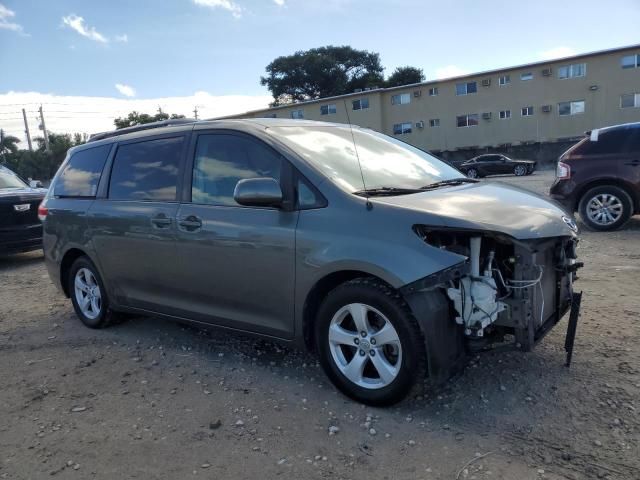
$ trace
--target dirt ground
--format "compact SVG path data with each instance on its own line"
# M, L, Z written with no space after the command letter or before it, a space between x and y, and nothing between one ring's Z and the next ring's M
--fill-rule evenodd
M56 291L48 279L40 252L0 258L0 478L156 478L437 479L640 479L640 460L640 217L636 217L623 231L603 234L583 231L578 254L585 264L576 287L585 293L572 367L565 368L563 346L567 318L531 353L486 353L474 359L463 374L438 390L387 409L368 408L346 399L329 384L313 356L265 341L215 330L204 331L152 318L135 319L103 331L85 329L74 316L70 302ZM544 171L527 178L501 177L497 179L546 193L553 173Z

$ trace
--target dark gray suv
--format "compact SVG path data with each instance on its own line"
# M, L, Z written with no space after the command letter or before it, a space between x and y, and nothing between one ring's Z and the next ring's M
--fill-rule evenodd
M465 356L498 341L528 351L572 306L577 236L573 219L549 201L521 189L464 178L458 171L429 154L374 131L351 126L296 120L170 121L101 134L70 150L39 211L44 220L44 248L50 277L72 301L79 319L90 328L106 327L118 314L145 314L255 333L315 350L327 375L345 394L368 404L383 405L401 400L426 375L433 384L445 380L463 364Z

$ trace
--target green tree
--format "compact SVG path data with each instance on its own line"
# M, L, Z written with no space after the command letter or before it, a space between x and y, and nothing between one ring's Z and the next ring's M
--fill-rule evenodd
M347 46L327 46L304 51L299 51L291 55L278 57L269 64L266 68L267 75L260 80L261 85L267 86L274 98L273 106L282 104L350 93L359 88L380 86L384 85L383 70L380 61L379 54L361 50L357 50Z
M392 74L388 78L384 84L388 87L392 87L413 84L423 82L425 78L423 70L415 67L406 66L396 68Z
M185 118L185 115L173 114L170 115L164 112L160 111L156 114L152 115L151 115L134 111L129 113L126 117L119 117L114 120L114 122L116 129L120 129L128 127L150 123L163 120Z
M17 144L21 141L16 137L12 136L3 134L0 143L0 160L4 161L9 155L14 155L18 152L18 148Z

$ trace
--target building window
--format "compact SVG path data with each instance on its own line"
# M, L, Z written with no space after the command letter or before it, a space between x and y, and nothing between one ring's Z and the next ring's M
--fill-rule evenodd
M438 89L438 87L431 87L433 88L429 88L429 96L437 96L439 92Z
M291 115L290 113L292 119L302 119L304 118L304 114L303 109L297 109L299 110L295 110L291 111Z
M410 122L407 122L403 123L393 124L393 131L394 135L397 135L408 134L412 132L412 123Z
M265 118L277 118L277 117L276 113L267 113L262 117Z
M473 81L475 82L460 83L456 84L456 95L465 95L477 93L477 82Z
M640 107L640 93L633 93L631 94L625 94L621 95L620 100L620 104L621 108L636 108Z
M586 74L586 66L585 62L580 64L575 64L562 66L558 68L558 79L566 79L580 77L584 77Z
M440 125L440 119L432 119L429 121L430 127L439 127Z
M404 93L400 94L392 95L391 100L392 105L396 105L409 104L411 99L411 95L408 93Z
M499 77L499 84L500 86L504 86L510 84L511 80L510 79L510 75L504 75Z
M510 119L511 117L511 111L509 110L504 110L499 112L499 118L502 119Z
M320 107L320 111L321 115L323 115L336 114L337 110L335 104L330 104L328 105L324 105Z
M533 116L534 112L534 107L532 106L526 106L528 107L523 107L521 110L521 115L524 116Z
M558 103L558 112L560 116L576 115L584 113L585 109L585 103L584 99L579 101L562 102Z
M468 127L477 126L479 122L479 114L469 114L456 117L457 121L457 127Z
M353 110L357 110L368 109L369 107L369 99L367 98L363 98L356 100L352 101L352 106Z
M521 81L528 81L533 79L533 73L531 72L527 72L525 73L521 73L520 76Z
M625 56L621 58L621 66L623 69L636 68L640 68L640 54L636 54L638 55L633 55Z

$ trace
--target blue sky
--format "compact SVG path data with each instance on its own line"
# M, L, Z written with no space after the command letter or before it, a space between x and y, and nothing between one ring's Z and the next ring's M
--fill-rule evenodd
M571 54L639 43L640 0L581 1L465 0L450 1L314 0L55 0L0 0L0 113L6 112L7 92L35 92L53 97L107 97L119 99L157 99L191 97L197 92L216 98L232 95L256 99L255 105L262 106L268 93L258 82L267 64L277 56L323 45L347 45L380 53L387 75L397 66L411 65L423 68L427 78L489 69Z

